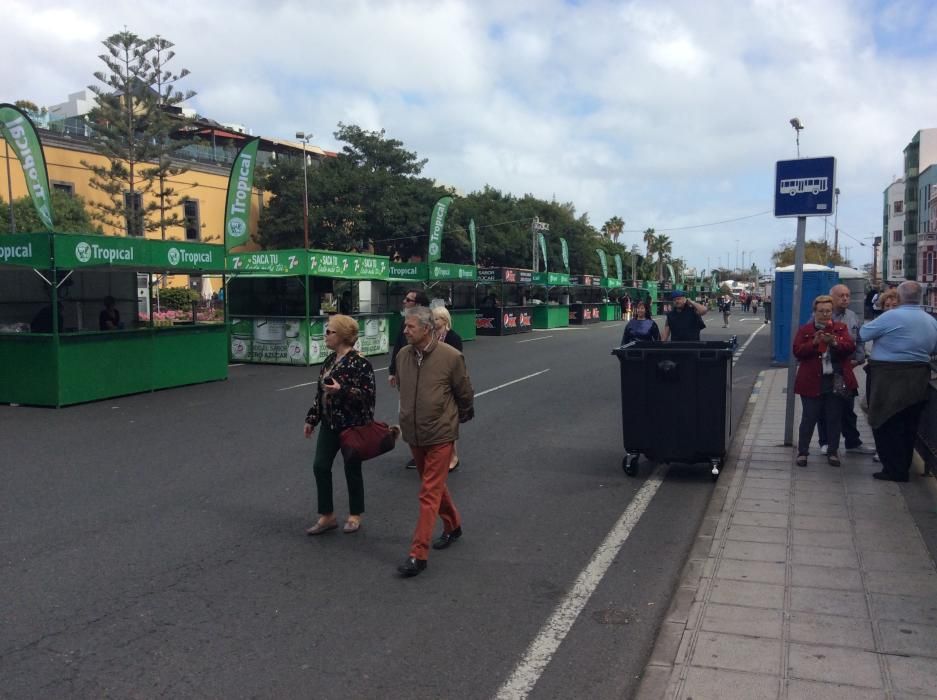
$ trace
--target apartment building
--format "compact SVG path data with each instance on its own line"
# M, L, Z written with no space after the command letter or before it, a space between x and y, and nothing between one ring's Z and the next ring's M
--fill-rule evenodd
M905 187L904 178L899 178L886 188L883 194L884 202L882 240L882 279L888 282L899 282L904 280L904 224L905 220L904 201Z
M930 166L937 163L937 127L918 131L904 150L904 181L905 187L903 208L905 214L903 240L904 248L903 273L904 279L918 279L919 195L919 181L920 173Z

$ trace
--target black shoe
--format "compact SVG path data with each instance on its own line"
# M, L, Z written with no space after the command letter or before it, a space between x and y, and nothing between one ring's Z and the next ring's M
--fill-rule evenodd
M427 568L427 561L425 560L417 559L413 557L409 557L404 563L397 567L397 571L404 577L414 577Z
M416 469L417 467L415 460L416 459L411 459L406 465L406 469Z
M444 533L437 539L432 544L433 549L440 550L447 548L455 541L461 537L462 533L461 527L459 527L448 533Z

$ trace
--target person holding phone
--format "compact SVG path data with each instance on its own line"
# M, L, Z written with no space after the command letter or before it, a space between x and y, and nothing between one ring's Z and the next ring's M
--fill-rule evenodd
M801 396L802 412L798 438L797 466L806 468L810 444L816 425L821 414L825 417L828 442L827 461L830 466L839 467L841 463L838 456L844 395L854 392L858 385L849 360L855 350L855 343L846 324L832 321L834 299L828 295L820 295L813 300L813 318L798 329L793 342L793 354L799 360L794 389L795 393Z
M314 404L307 413L304 426L304 437L310 438L318 425L319 429L313 468L316 482L319 518L316 523L305 531L307 535L319 535L339 527L333 505L332 464L341 447L339 436L344 429L373 422L376 392L375 378L372 364L353 348L359 334L357 320L345 315L337 314L329 317L325 334L325 344L331 351L320 369ZM357 532L361 524L361 516L364 511L364 487L360 459L348 459L344 465L349 501L349 515L342 530L347 534Z

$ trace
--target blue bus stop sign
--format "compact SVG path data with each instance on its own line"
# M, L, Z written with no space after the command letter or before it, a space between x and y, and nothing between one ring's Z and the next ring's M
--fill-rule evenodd
M775 207L774 216L779 217L826 216L833 215L835 182L835 157L818 157L776 162L776 174L774 199Z

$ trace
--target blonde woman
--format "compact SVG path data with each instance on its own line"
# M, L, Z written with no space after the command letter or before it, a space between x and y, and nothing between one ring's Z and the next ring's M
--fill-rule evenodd
M314 464L319 516L315 524L306 530L306 534L314 536L336 529L338 525L333 506L332 464L341 447L339 437L344 429L355 426L366 425L373 420L376 391L374 372L371 364L353 348L358 336L358 322L349 316L337 314L328 319L325 338L326 346L332 351L323 364L319 375L314 403L307 413L303 434L308 440L319 425ZM360 458L344 462L349 502L349 515L342 530L347 534L357 532L361 524L361 516L364 511L364 489Z
M463 344L461 337L451 328L452 322L450 312L443 306L432 307L432 310L435 332L437 340L447 344L462 352ZM459 460L456 448L458 443L454 442L450 461L449 472L453 471L459 467Z

